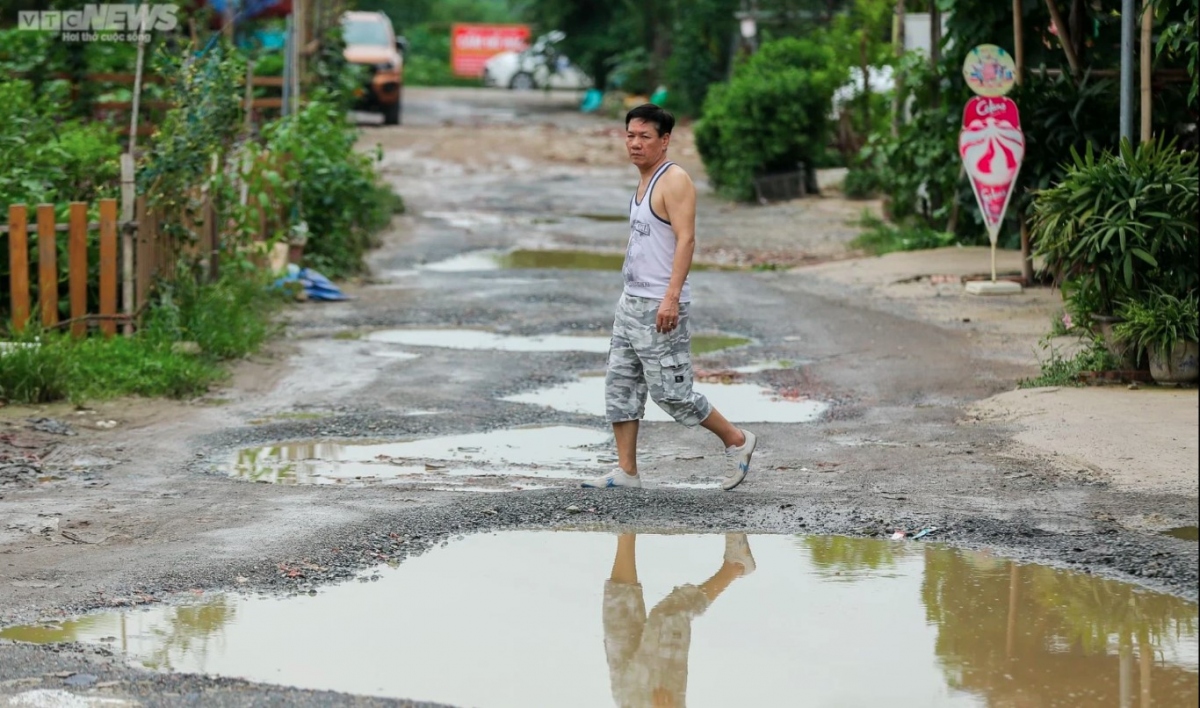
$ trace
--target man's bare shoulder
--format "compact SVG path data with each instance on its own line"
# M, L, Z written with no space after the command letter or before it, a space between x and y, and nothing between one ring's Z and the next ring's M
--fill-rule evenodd
M663 173L659 180L662 185L671 191L694 189L694 185L688 173L678 163L673 163L672 166Z

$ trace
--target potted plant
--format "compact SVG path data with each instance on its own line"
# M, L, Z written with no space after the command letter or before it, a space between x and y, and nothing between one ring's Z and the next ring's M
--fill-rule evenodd
M1036 193L1032 203L1030 225L1035 255L1041 257L1063 291L1068 309L1075 321L1105 336L1111 351L1120 357L1128 348L1112 326L1119 323L1119 304L1136 299L1154 285L1173 293L1194 293L1200 282L1195 252L1200 222L1200 189L1196 152L1183 151L1160 139L1140 144L1135 150L1124 140L1119 154L1094 155L1090 142L1083 156L1072 148L1072 158L1060 183Z
M1115 328L1116 336L1134 344L1139 351L1144 350L1149 356L1151 375L1157 383L1191 383L1198 379L1197 357L1200 352L1197 335L1200 306L1195 290L1181 299L1158 288L1152 288L1143 298L1126 301L1119 310L1122 321Z

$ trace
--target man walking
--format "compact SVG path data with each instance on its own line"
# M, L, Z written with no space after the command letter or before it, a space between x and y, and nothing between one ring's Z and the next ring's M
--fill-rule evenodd
M721 487L731 490L745 479L756 444L756 436L731 424L701 394L694 392L690 348L689 311L691 299L688 277L695 248L696 190L686 171L666 158L675 117L655 104L644 104L628 111L626 145L630 161L640 170L640 182L630 202L630 237L623 269L625 285L616 310L606 376L606 418L613 426L618 454L618 468L581 486L590 488L641 487L636 456L637 439L647 394L679 423L689 427L700 425L720 437L732 467Z

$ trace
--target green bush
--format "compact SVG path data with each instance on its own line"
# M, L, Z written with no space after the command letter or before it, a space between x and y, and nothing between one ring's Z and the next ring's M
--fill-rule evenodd
M754 197L754 178L767 174L795 171L802 161L810 170L828 143L830 128L827 116L833 92L845 81L847 73L837 60L831 47L816 41L787 38L764 43L759 51L737 69L730 83L712 86L704 105L703 114L695 129L696 144L713 187L735 199L748 200Z
M919 216L925 226L939 231L947 229L954 201L960 198L959 177L961 166L957 144L961 123L961 106L951 106L948 100L934 107L934 95L941 82L939 76L920 53L913 52L904 57L899 72L904 77L898 89L904 99L911 97L916 107L910 120L901 125L898 136L893 136L890 129L875 131L858 157L864 163L873 165L878 172L880 189L887 196L889 215L897 221ZM968 188L967 198L974 204Z
M1177 297L1159 288L1152 288L1142 299L1124 301L1116 313L1124 320L1114 327L1114 334L1118 339L1134 344L1140 352L1170 352L1179 341L1197 341L1198 320L1200 320L1200 303L1195 292L1190 293L1183 297Z
M1049 358L1041 362L1041 374L1035 378L1021 380L1018 384L1019 388L1030 388L1060 386L1082 386L1081 374L1088 372L1101 372L1121 369L1121 363L1104 344L1102 340L1097 339L1091 341L1087 347L1070 359L1064 358L1055 350L1051 351Z
M674 26L672 34L672 49L663 74L663 82L670 90L668 107L678 115L694 116L700 112L711 86L725 79L729 58L729 38L736 29L737 21L734 13L740 6L740 0L691 0L688 11L674 13Z
M852 247L864 250L874 255L881 255L896 251L924 250L944 247L954 244L954 234L935 230L921 224L912 224L896 225L885 222L869 214L865 214L860 225L867 229L850 243Z
M1036 255L1045 258L1046 266L1064 286L1072 316L1082 323L1093 315L1112 316L1121 302L1138 299L1155 287L1179 298L1195 291L1200 282L1197 260L1200 201L1196 153L1181 151L1160 139L1139 145L1136 151L1124 141L1119 155L1109 153L1097 158L1089 145L1084 155L1072 150L1073 160L1060 184L1039 192L1033 202L1030 227Z
M293 217L306 223L308 234L304 257L307 264L333 279L361 271L363 255L372 244L373 234L387 224L396 208L390 189L379 182L373 166L375 159L354 149L358 131L347 121L345 111L328 95L318 91L300 111L266 127L263 132L269 148L278 153L292 156L284 168L284 182L297 186L298 202Z
M867 199L875 196L880 186L880 179L878 173L869 166L858 165L850 168L843 181L842 190L846 197L853 199Z

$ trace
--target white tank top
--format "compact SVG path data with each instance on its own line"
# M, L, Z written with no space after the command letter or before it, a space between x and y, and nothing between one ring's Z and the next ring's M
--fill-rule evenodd
M674 163L666 162L652 176L642 200L638 202L636 188L630 204L630 237L624 262L623 273L625 282L624 293L631 296L660 300L664 300L671 277L676 247L676 238L671 224L652 210L652 193L657 181ZM680 303L690 302L690 284L686 278L680 297Z

